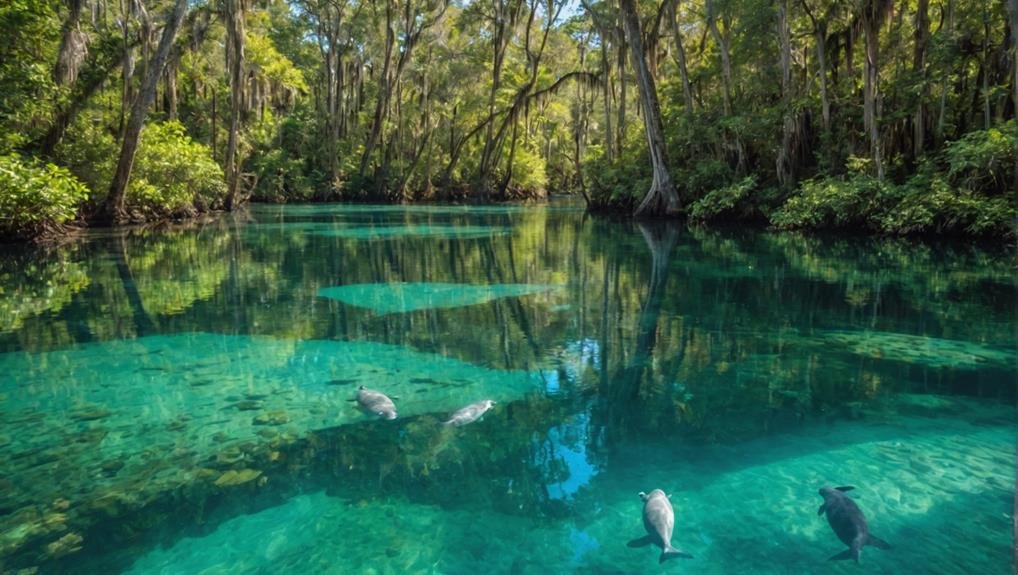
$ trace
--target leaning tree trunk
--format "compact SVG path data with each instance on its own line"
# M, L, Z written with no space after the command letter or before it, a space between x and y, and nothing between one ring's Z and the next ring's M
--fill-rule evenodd
M108 195L99 215L99 220L117 223L123 221L126 215L124 209L125 195L140 137L141 132L148 110L154 98L156 86L161 75L171 47L182 22L188 6L188 0L176 0L174 7L168 18L156 51L146 70L140 93L135 101L125 130L123 142L117 166Z
M653 172L653 180L649 191L634 213L637 216L676 215L681 209L681 203L667 168L667 156L662 119L654 81L644 56L640 24L634 0L619 0L626 34L644 113L644 122L647 135Z
M238 200L240 173L240 163L238 157L238 144L241 110L244 93L244 11L243 0L226 0L227 59L230 71L230 121L225 163L225 169L228 187L225 202L225 208L228 212L233 210Z

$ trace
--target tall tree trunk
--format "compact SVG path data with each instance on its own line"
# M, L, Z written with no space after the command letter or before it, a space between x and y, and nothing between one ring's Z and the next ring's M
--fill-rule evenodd
M946 117L947 97L949 89L950 66L944 66L941 78L941 90L938 115L935 133L935 138L938 145L943 141L943 134L946 124ZM954 44L954 19L953 0L947 0L946 5L947 35L951 46Z
M210 119L211 127L211 152L213 161L217 159L217 133L218 129L217 116L217 99L216 90L212 89L211 106L211 115Z
M693 100L692 91L682 37L678 22L678 18L680 1L676 0L671 5L671 9L668 18L672 33L675 49L675 59L679 71L683 89L683 98L687 119L692 120L693 116Z
M164 109L168 120L176 120L178 116L178 99L177 70L175 65L168 64L164 76Z
M984 129L989 130L992 126L991 115L990 98L989 77L992 70L989 54L989 47L991 30L990 26L991 18L989 11L989 3L983 3L983 14L984 34L982 52L982 89L981 89L983 104Z
M927 119L926 102L929 97L929 89L927 81L926 60L926 55L929 38L928 0L918 0L915 23L913 70L919 79L921 88L913 119L913 154L917 159L923 154L925 147Z
M815 39L818 63L818 74L821 94L822 118L824 132L829 134L831 127L831 117L830 100L828 92L826 59L827 55L826 39L827 31L827 17L817 19L811 10L806 0L800 0L813 25L813 31Z
M782 100L784 111L783 118L782 143L777 156L776 165L776 173L779 183L784 186L792 184L794 180L794 169L796 161L794 151L796 147L795 139L796 121L792 109L790 25L788 16L789 0L784 0L778 5L777 16L777 33L780 50L780 62L782 82Z
M681 203L667 167L667 151L665 143L663 126L655 84L644 56L641 33L641 26L634 0L620 0L620 7L633 67L644 112L643 117L649 145L653 174L652 184L647 194L635 211L635 216L676 215L681 209Z
M107 196L99 216L100 220L108 222L122 222L125 218L124 203L126 191L142 129L148 110L153 100L157 83L174 40L179 30L188 6L188 0L176 0L173 9L169 14L157 49L146 70L140 93L134 103L126 128L116 170Z
M488 105L488 112L489 122L485 128L485 138L479 168L478 176L482 194L487 195L490 189L489 182L490 173L502 141L501 137L496 136L494 122L497 93L501 86L501 77L507 48L511 40L512 34L522 6L522 0L495 0L493 4L494 8L494 15L492 41L493 52L492 67L492 85L489 92Z
M625 73L626 54L627 42L623 31L619 30L618 54L617 57L619 96L616 110L617 116L615 142L616 155L621 157L623 153L626 128L626 91L627 85Z
M877 173L878 179L882 181L884 176L880 130L879 56L879 30L882 17L881 11L878 5L881 0L869 0L862 12L862 24L865 41L864 92L864 125L870 140L871 153Z
M226 12L225 16L227 35L226 51L230 74L230 121L225 162L225 169L227 181L227 194L225 200L225 210L232 211L238 201L240 177L240 161L238 157L238 142L242 108L245 88L244 59L245 32L244 27L244 0L226 0Z
M1012 82L1012 101L1014 108L1014 113L1018 114L1018 0L1008 0L1007 9L1010 16L1009 24L1011 29L1011 55L1013 71ZM1018 185L1018 155L1014 159L1014 169L1012 185ZM1018 566L1018 545L1015 545L1015 561L1014 565ZM1018 536L1018 516L1015 519L1015 535ZM1016 511L1018 511L1018 492L1015 499L1016 507ZM1016 462L1016 474L1018 474L1018 462Z
M605 121L604 126L604 139L606 159L610 165L614 160L614 148L612 144L612 112L611 108L612 90L610 79L611 71L608 55L608 40L602 30L601 39L601 56L602 92Z
M379 93L376 103L372 125L365 144L360 163L359 173L362 177L366 175L371 156L379 141L388 106L390 95L392 89L391 82L392 55L395 42L395 35L393 13L394 9L393 4L394 0L385 0L386 12L386 34L382 75L379 85Z
M732 112L731 65L727 42L721 34L716 22L716 16L714 2L711 0L705 0L705 5L707 25L711 35L718 47L722 63L723 98L724 116L731 116Z

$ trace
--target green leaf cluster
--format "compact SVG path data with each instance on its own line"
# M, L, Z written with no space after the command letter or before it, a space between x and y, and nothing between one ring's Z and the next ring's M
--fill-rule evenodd
M33 238L74 218L80 205L87 199L89 192L87 187L65 168L49 163L26 160L17 154L0 155L0 237L13 238Z

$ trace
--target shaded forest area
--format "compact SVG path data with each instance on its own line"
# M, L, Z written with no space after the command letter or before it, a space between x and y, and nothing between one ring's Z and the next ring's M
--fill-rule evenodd
M467 3L423 0L12 0L0 7L0 233L10 239L60 233L68 222L125 223L233 209L246 201L452 201L483 202L546 197L548 193L582 195L590 209L718 222L751 221L782 228L841 229L891 234L924 233L1000 237L1013 236L1018 165L1018 69L1014 47L1018 29L1018 0L654 0L487 0Z

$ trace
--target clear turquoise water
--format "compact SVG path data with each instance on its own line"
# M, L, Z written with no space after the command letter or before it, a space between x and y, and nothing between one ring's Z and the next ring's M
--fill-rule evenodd
M1007 573L1011 564L1015 464L1016 290L1009 254L972 246L691 228L599 220L567 206L324 206L264 207L199 225L92 235L81 242L43 252L0 251L0 572L85 573L709 573ZM864 549L862 566L825 560L844 548L817 511L819 486L849 484L874 533L892 544L892 550ZM643 533L638 492L658 488L670 493L677 517L673 542L695 557L658 566L657 550L624 545ZM360 384L395 395L400 418L386 422L360 412L350 400ZM439 425L457 408L483 398L498 402L480 421L457 429Z

